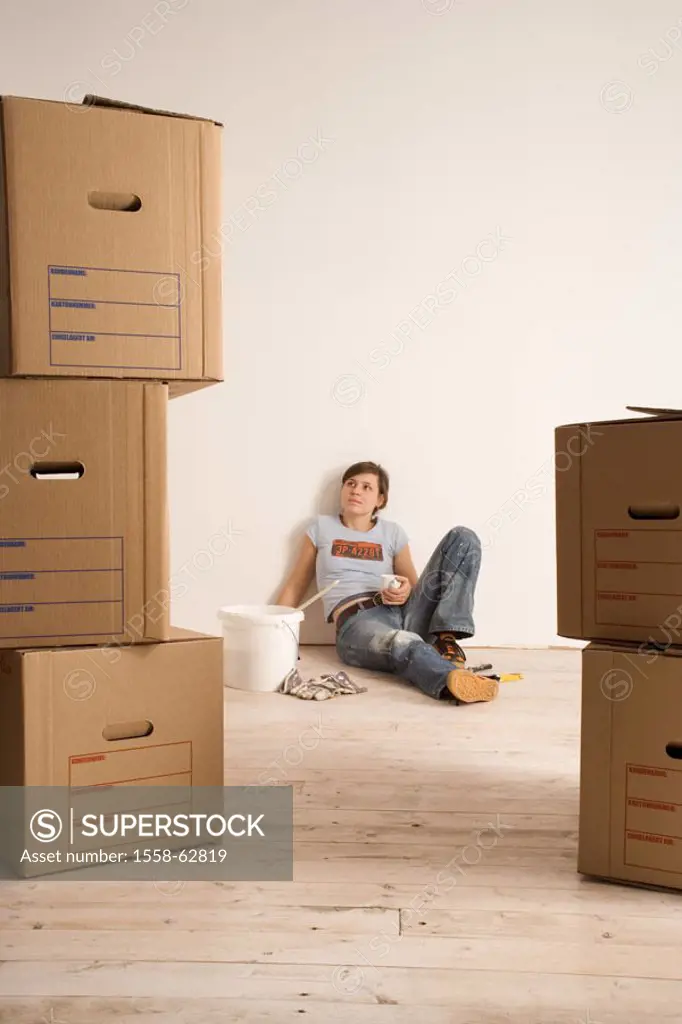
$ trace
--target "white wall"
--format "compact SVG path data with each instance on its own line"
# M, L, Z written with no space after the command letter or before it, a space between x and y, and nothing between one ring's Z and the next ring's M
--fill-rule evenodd
M225 384L173 402L171 414L173 573L191 585L174 609L177 623L212 630L218 604L268 600L284 569L292 531L313 511L331 476L359 457L383 462L393 476L389 514L405 525L421 565L440 536L454 523L479 530L486 547L476 610L481 644L546 644L556 642L552 454L554 425L583 418L619 415L627 403L681 405L682 48L665 48L663 36L678 39L682 13L674 0L120 0L115 6L26 0L4 12L1 41L2 92L79 100L85 91L205 115L225 121ZM416 309L430 294L441 298L423 328L414 326L400 351L383 364L371 360L411 312L424 325L428 315ZM233 541L225 554L212 558L201 553L215 534L232 524ZM481 243L501 232L507 241L483 264L466 258L495 251ZM457 297L446 305L443 283L450 273L458 276Z

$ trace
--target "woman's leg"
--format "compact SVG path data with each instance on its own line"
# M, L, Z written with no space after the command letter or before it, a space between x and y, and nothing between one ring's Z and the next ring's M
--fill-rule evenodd
M435 640L439 634L452 633L458 638L474 636L473 610L474 606L474 593L480 570L481 556L481 545L478 536L470 529L463 527L455 527L448 532L434 551L405 607L404 619L405 629L418 634L425 640Z
M404 609L404 624L407 629L434 643L438 652L461 668L466 664L466 655L458 643L458 638L474 636L473 614L474 594L480 568L480 542L472 530L464 526L457 526L447 533L433 553Z
M451 663L441 656L432 644L425 642L420 635L405 628L403 622L403 608L395 606L381 606L359 612L344 623L336 639L337 652L344 663L352 666L393 673L417 686L423 693L435 699L452 699L466 701L490 700L496 693L496 685L490 680L480 680L466 672L455 672Z

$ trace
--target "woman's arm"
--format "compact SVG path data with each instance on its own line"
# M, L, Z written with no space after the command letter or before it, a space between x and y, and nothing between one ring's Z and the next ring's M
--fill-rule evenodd
M408 543L394 556L394 571L396 575L406 577L413 589L416 585L418 580L418 576L413 562L411 553Z
M401 584L400 588L386 591L382 591L382 602L389 605L400 605L405 604L418 580L416 570L413 563L409 545L406 544L394 557L393 562L395 575L400 579Z
M316 561L316 547L306 534L302 541L295 564L279 593L276 598L276 604L291 607L297 607L302 601L304 596L314 577Z

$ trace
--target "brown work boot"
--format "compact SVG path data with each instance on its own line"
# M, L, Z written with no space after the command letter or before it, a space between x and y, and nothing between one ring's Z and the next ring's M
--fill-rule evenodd
M448 674L447 685L449 692L458 700L465 703L486 702L492 701L499 693L499 684L496 679L480 676L464 669L455 669Z
M433 645L442 657L460 667L464 666L466 662L466 656L464 651L458 643L454 632L437 632Z

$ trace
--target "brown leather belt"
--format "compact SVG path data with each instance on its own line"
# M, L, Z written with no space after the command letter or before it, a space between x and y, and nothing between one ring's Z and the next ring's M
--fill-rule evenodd
M371 597L362 599L343 609L339 613L335 620L336 632L338 632L345 621L360 611L375 607L383 604L380 593L378 592Z

